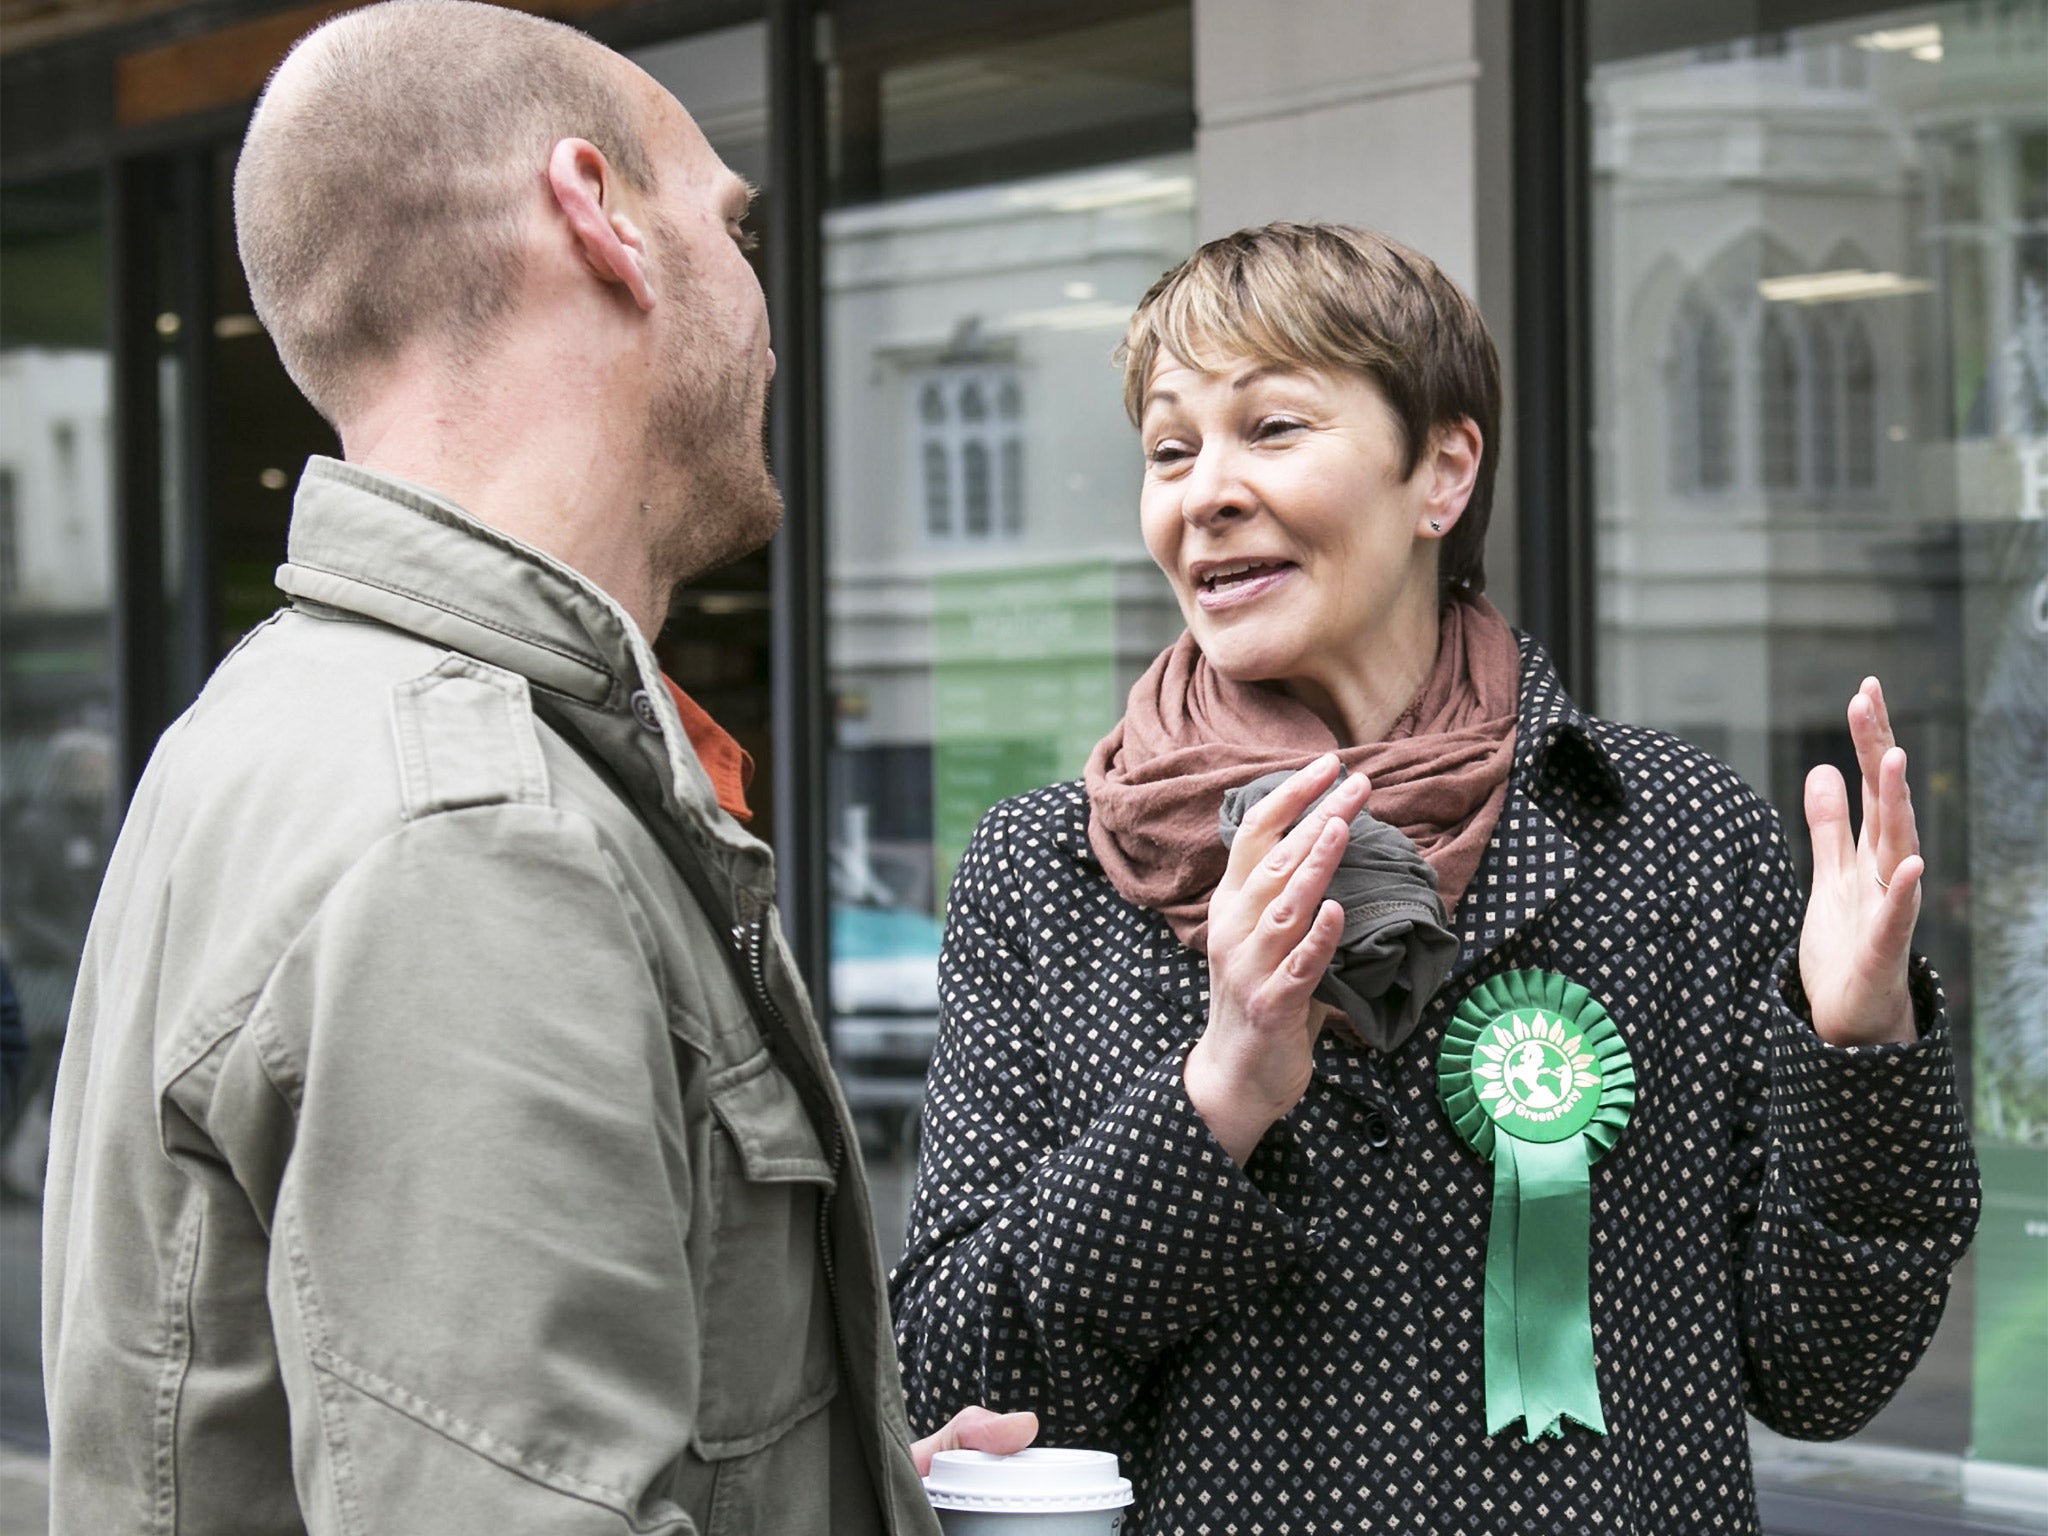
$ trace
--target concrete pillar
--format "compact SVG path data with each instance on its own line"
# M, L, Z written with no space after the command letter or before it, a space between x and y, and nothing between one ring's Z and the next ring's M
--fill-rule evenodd
M1342 221L1377 229L1429 255L1481 305L1512 380L1513 283L1508 45L1510 0L1194 0L1197 239L1276 219ZM1513 444L1505 438L1488 543L1489 592L1512 617L1514 575Z

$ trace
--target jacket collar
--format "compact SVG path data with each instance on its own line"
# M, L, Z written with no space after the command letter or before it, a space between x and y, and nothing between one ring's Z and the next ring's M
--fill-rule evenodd
M1576 880L1580 846L1603 818L1626 807L1625 784L1595 722L1568 696L1549 656L1530 636L1520 635L1522 666L1515 752L1506 801L1489 846L1451 921L1461 945L1447 990L1542 915Z
M1521 660L1516 746L1511 779L1571 804L1571 810L1595 814L1620 808L1626 803L1622 776L1592 717L1583 712L1566 691L1547 652L1532 638L1518 632Z
M286 562L276 573L277 586L289 596L379 621L524 677L537 688L572 701L578 718L616 716L617 730L585 731L593 747L609 758L649 735L641 720L658 724L673 800L718 841L752 853L761 846L716 808L715 794L684 733L654 652L620 605L592 582L559 561L485 524L434 491L318 455L308 461L295 498Z

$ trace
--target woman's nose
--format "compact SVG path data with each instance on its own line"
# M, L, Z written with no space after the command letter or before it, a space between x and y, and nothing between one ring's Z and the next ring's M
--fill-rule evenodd
M1198 454L1183 485L1182 516L1191 526L1205 527L1243 515L1249 511L1253 500L1239 475L1236 457L1228 447L1205 444Z

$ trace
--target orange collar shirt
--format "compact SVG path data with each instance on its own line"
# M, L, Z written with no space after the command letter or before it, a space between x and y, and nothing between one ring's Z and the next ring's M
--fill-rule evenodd
M743 824L753 819L745 798L755 770L752 756L673 680L664 675L664 680L688 738L711 783L719 806Z

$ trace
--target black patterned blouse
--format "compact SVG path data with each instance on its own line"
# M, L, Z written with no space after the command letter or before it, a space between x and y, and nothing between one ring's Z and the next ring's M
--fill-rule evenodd
M1801 907L1776 814L1728 768L1671 736L1587 718L1569 701L1542 651L1526 638L1511 793L1483 863L1455 915L1461 960L1414 1036L1389 1059L1322 1036L1310 1089L1239 1170L1185 1096L1181 1063L1207 1019L1206 963L1113 889L1089 853L1082 786L1061 784L998 805L983 822L953 884L941 970L942 1024L928 1089L908 1250L892 1282L912 1422L926 1434L964 1402L1039 1412L1044 1442L1115 1450L1139 1490L1129 1536L1181 1533L1741 1533L1757 1529L1743 1409L1790 1436L1851 1434L1890 1398L1928 1344L1976 1219L1978 1187L1935 976L1915 960L1917 1043L1833 1049L1807 1023L1793 954ZM1433 1072L1447 1014L1483 978L1529 966L1566 974L1606 1006L1634 1057L1638 1097L1628 1130L1591 1172L1591 1297L1606 1437L1567 1423L1562 1439L1484 1433L1482 1292L1492 1169L1458 1139L1438 1102Z

